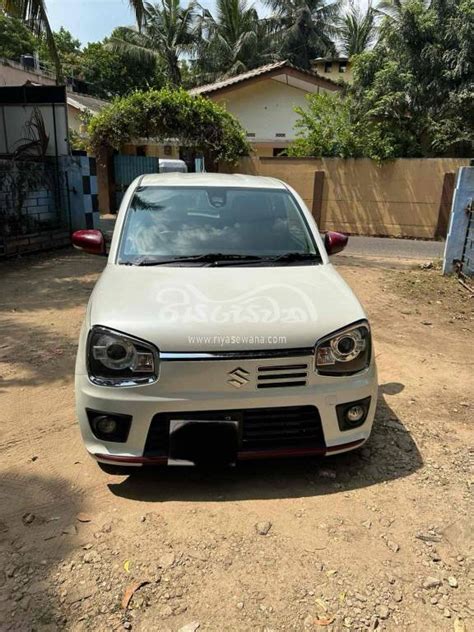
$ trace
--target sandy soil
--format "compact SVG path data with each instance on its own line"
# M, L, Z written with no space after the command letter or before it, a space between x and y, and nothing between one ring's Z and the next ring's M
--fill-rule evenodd
M251 631L309 630L468 631L474 614L472 558L472 475L468 450L473 437L474 349L472 298L453 280L444 280L436 270L385 269L383 263L340 260L340 270L366 306L373 324L381 389L374 435L361 452L329 459L259 463L217 472L203 472L190 467L140 472L131 477L111 477L101 472L85 453L74 418L73 371L76 342L87 299L103 263L100 259L66 251L0 264L0 630L68 630ZM128 588L136 589L126 610L121 603Z

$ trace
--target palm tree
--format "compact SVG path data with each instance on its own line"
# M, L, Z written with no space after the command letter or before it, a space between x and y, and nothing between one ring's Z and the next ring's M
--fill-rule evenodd
M336 33L336 22L339 14L340 0L266 0L266 4L273 10L274 14L273 18L277 26L280 37L280 58L285 58L297 66L307 69L311 69L313 59L321 56L332 55L336 52L333 38Z
M185 9L180 6L180 0L160 0L160 4L145 3L142 28L140 31L125 27L118 29L119 36L110 38L110 46L114 49L127 54L138 59L153 59L163 64L167 78L171 84L177 86L181 85L182 81L179 59L182 54L191 51L196 44L198 33L198 26L196 20L196 3L192 0Z
M350 57L363 52L368 49L375 39L376 29L376 18L377 12L370 3L365 12L361 11L359 6L355 6L352 0L349 5L349 11L340 17L338 21L338 33L342 52Z
M57 79L58 82L62 80L62 70L58 52L49 21L47 11L46 0L0 0L0 6L6 13L22 19L36 35L44 34L49 50L50 54L55 66ZM144 14L144 0L129 0L129 4L134 11L139 27L142 23Z
M194 69L199 83L213 81L218 78L230 77L276 59L274 51L274 33L271 21L260 19L255 8L249 5L247 0L217 0L216 12L215 17L208 9L203 9L200 18L200 43Z
M397 20L402 10L403 4L403 0L380 0L376 6L379 13L387 17L391 20Z

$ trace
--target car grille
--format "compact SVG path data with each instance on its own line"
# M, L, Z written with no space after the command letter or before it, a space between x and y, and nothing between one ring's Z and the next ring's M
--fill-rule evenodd
M325 447L324 437L319 412L315 406L299 406L297 407L273 407L238 410L208 411L185 413L161 413L154 416L151 423L145 447L145 456L167 456L169 447L169 433L170 419L203 420L214 421L227 420L238 420L240 428L239 451L254 450L263 450L284 447Z
M302 446L324 446L324 439L320 417L317 408L313 406L301 406L299 407L265 408L253 409L245 411L242 426L242 450L251 449Z
M257 389L281 388L286 387L296 387L305 386L307 382L307 374L308 364L292 364L294 365L268 366L258 368L257 377Z

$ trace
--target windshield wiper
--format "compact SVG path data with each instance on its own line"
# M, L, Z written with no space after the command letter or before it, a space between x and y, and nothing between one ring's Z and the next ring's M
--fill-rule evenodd
M271 256L248 255L240 254L210 253L199 255L182 256L178 257L160 258L145 256L140 257L133 261L123 262L123 265L136 266L155 266L179 263L203 263L216 264L228 262L231 263L244 263L289 262L308 261L321 262L321 258L319 254L313 253L289 252L281 255Z
M229 254L219 253L207 253L207 254L159 259L150 257L142 257L134 261L129 262L125 262L125 265L142 266L156 266L174 263L184 263L188 262L193 263L211 263L223 261L260 261L262 258L258 256L252 255Z
M289 252L288 252L281 255L277 255L273 257L265 257L265 260L275 262L286 262L309 261L313 261L320 262L321 258L319 254L315 253Z

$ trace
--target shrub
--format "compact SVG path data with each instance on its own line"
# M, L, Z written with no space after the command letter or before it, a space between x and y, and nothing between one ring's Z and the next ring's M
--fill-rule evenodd
M165 88L161 90L137 91L126 97L117 98L111 105L103 110L90 121L89 128L91 145L96 151L101 148L112 148L119 149L124 144L140 138L150 138L163 142L170 139L177 139L182 145L213 154L213 159L232 162L249 153L250 148L246 140L244 131L237 120L223 108L210 100L200 96L194 97L182 89Z

